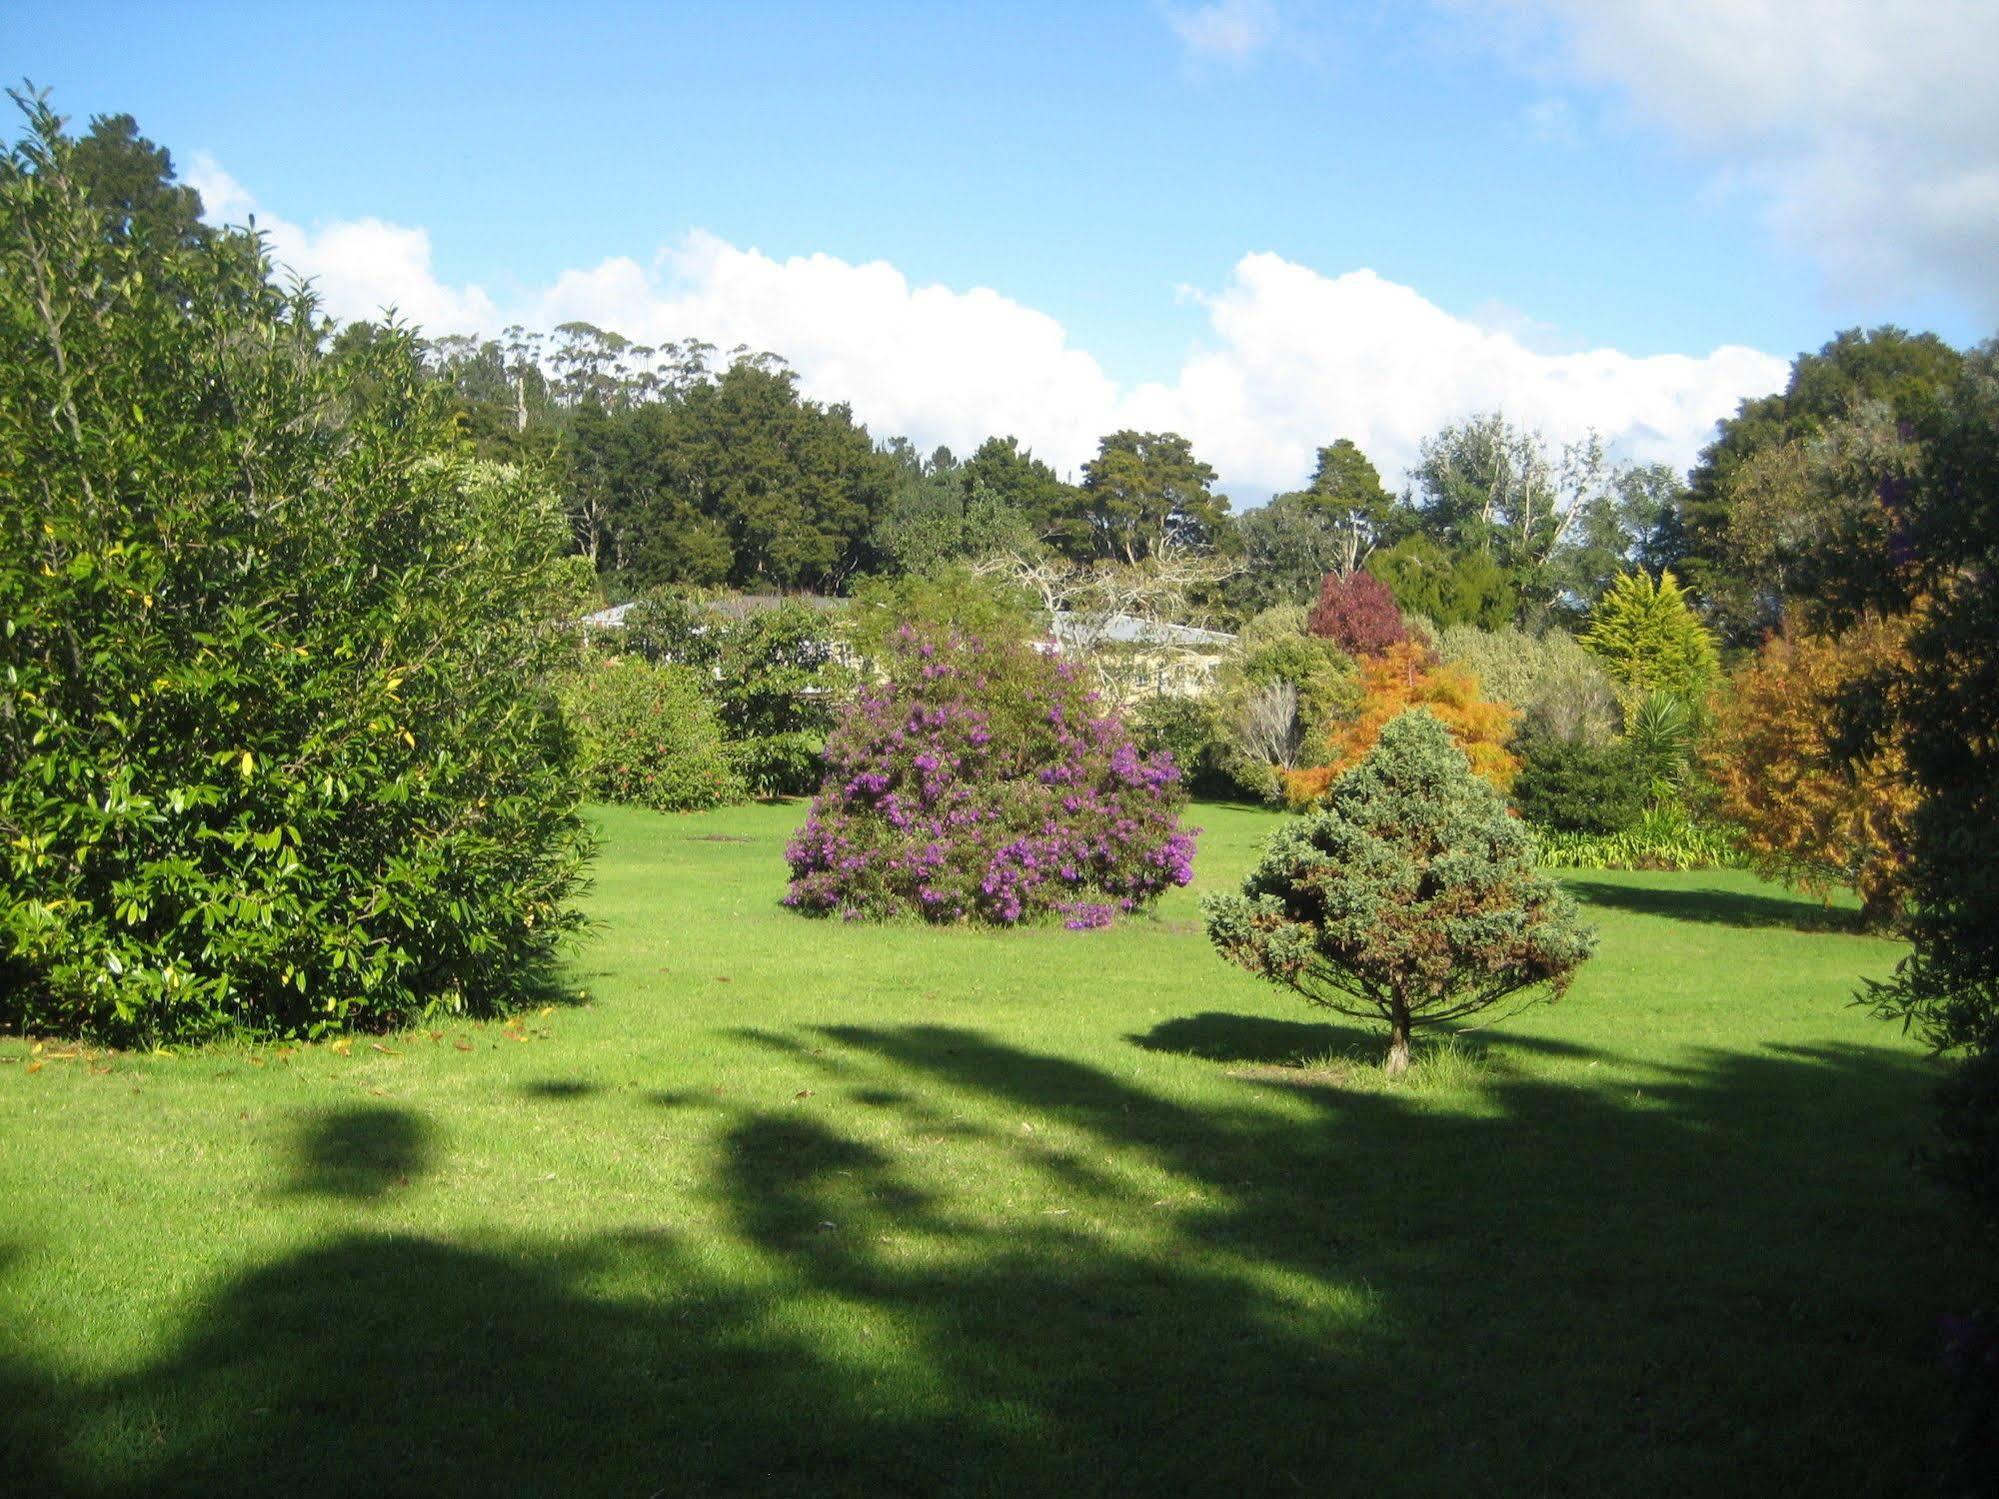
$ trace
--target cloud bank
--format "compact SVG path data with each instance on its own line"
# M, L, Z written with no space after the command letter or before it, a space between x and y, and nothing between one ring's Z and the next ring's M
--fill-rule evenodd
M503 308L480 286L453 286L438 278L427 232L370 219L307 228L258 213L277 259L316 282L330 314L345 319L377 316L389 304L431 332L494 332L511 322L542 328L581 319L651 344L692 337L774 351L791 361L808 396L847 403L878 438L898 434L965 453L990 434L1013 434L1064 473L1078 470L1103 434L1125 427L1185 433L1238 499L1251 502L1306 480L1318 446L1348 436L1394 481L1415 461L1419 440L1451 421L1496 408L1562 442L1594 427L1627 458L1686 466L1739 399L1779 388L1788 363L1752 349L1726 346L1701 355L1632 356L1612 349L1542 353L1508 328L1457 316L1365 268L1333 276L1269 253L1244 254L1219 290L1191 293L1208 317L1207 337L1168 378L1124 387L1051 316L990 289L915 284L887 261L856 264L823 254L779 259L697 232L645 264L624 256L570 271ZM202 157L188 174L216 221L241 222L256 204L214 161Z

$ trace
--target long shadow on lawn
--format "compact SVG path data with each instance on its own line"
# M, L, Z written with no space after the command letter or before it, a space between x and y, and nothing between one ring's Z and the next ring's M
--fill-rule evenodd
M1671 919L1742 927L1862 933L1868 931L1858 910L1831 906L1810 899L1706 888L1639 886L1565 877L1562 883L1581 903Z
M1940 1388L1927 1321L1950 1291L1891 1270L1935 1261L1938 1216L1900 1168L1900 1140L1928 1078L1915 1058L1868 1048L1721 1056L1591 1089L1498 1074L1473 1112L1446 1112L1395 1090L1288 1092L1244 1082L1233 1101L1193 1108L1094 1067L953 1027L846 1027L763 1037L819 1071L812 1099L790 1107L712 1106L719 1159L710 1192L722 1240L633 1231L562 1247L531 1239L472 1244L358 1233L264 1265L195 1306L184 1341L158 1362L96 1385L0 1361L0 1452L50 1490L96 1493L1019 1493L1362 1492L1875 1493L1915 1484ZM966 1172L996 1173L1014 1189L962 1199Z

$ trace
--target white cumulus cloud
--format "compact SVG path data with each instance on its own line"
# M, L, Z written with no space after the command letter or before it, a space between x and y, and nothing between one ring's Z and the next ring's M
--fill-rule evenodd
M1961 294L1984 315L1999 315L1999 91L1991 87L1992 59L1999 56L1999 7L1988 0L1538 0L1453 0L1459 13L1501 24L1487 33L1530 72L1611 89L1713 162L1726 184L1758 195L1775 230L1821 263L1834 287L1851 298L1941 287Z
M455 289L441 282L433 270L430 237L425 229L399 226L371 217L328 224L310 229L263 211L251 194L206 153L197 153L184 177L201 195L206 216L211 223L242 225L254 215L275 259L298 275L312 280L328 308L344 318L375 318L391 307L403 318L434 332L472 332L496 327L497 312L492 298L478 285Z
M330 314L370 318L391 303L432 332L493 332L513 321L541 329L580 319L650 344L690 338L777 352L792 363L808 396L847 403L872 432L967 452L989 434L1013 435L1064 472L1076 472L1103 434L1124 427L1183 432L1241 500L1302 484L1319 445L1351 437L1394 482L1415 459L1421 439L1451 421L1495 408L1561 442L1595 428L1627 458L1686 466L1739 399L1781 386L1787 362L1745 347L1641 358L1612 349L1556 351L1530 335L1531 318L1460 317L1367 269L1332 275L1267 252L1243 255L1219 289L1191 293L1208 318L1202 345L1159 379L1123 386L1051 316L992 289L916 284L888 261L853 263L823 253L780 259L697 232L645 263L623 256L568 271L502 309L479 286L454 287L437 278L426 232L371 220L323 225L310 231L260 214L278 259L315 278ZM189 173L217 218L239 218L255 205L211 160Z

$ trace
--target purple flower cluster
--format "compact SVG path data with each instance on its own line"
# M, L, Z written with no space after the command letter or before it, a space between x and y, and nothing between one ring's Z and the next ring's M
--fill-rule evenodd
M845 712L826 744L827 775L805 823L785 850L793 878L785 902L804 911L856 919L915 914L932 921L1011 924L1054 915L1076 930L1103 927L1150 904L1170 885L1190 882L1196 831L1180 827L1181 777L1169 755L1141 756L1116 716L1102 713L1067 665L1017 643L951 636L927 641L906 630L893 644L889 682L864 691Z

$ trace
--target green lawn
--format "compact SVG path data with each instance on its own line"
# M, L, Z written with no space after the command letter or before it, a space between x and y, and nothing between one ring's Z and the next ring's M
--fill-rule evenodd
M1108 933L888 930L809 921L778 906L792 805L680 818L607 811L578 1008L336 1047L106 1057L0 1039L0 1486L26 1493L1296 1492L1885 1493L1920 1487L1935 1455L1937 1316L1968 1299L1945 1246L1949 1212L1905 1163L1927 1120L1930 1067L1916 1046L1846 1001L1858 977L1886 973L1898 949L1737 874L1573 876L1604 941L1569 997L1470 1035L1397 1087L1368 1070L1382 1044L1224 966L1202 938L1193 893L1176 891L1154 919ZM1273 820L1244 809L1203 807L1202 884L1235 880Z

